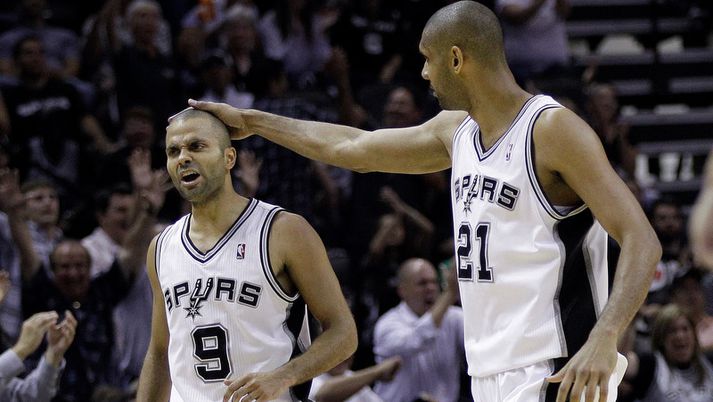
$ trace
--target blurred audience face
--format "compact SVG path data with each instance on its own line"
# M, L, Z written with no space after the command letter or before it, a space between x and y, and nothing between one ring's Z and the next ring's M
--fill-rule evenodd
M38 187L27 191L24 194L26 209L29 219L41 226L53 226L57 224L59 217L59 200L55 189L51 187Z
M130 29L135 41L142 43L146 43L153 44L159 29L161 20L161 10L156 2L139 0L131 4L127 11L127 16Z
M589 112L592 116L594 118L602 122L613 122L617 118L619 106L616 92L613 86L606 84L595 84L590 87L588 103Z
M411 91L403 87L399 87L391 91L384 107L384 126L390 128L407 127L419 124L422 117L421 112L416 104L414 97Z
M403 263L399 271L399 282L397 290L400 297L416 315L421 316L425 313L432 307L440 293L440 290L435 269L431 263L422 259L410 259Z
M129 220L134 201L134 196L130 194L125 194L115 193L110 196L107 206L106 211L98 213L98 219L99 225L107 234L111 239L120 244L123 243L126 233L130 225Z
M679 209L676 205L664 203L662 203L655 206L652 215L652 224L661 241L664 242L670 241L678 238L682 235L683 225L683 219Z
M152 147L155 137L153 122L149 119L137 117L128 117L125 122L123 133L128 145L133 148L142 148L149 149Z
M16 60L17 67L20 71L20 75L27 78L36 78L42 75L45 71L46 67L45 56L43 46L39 40L32 38L23 41L19 49Z
M251 15L251 10L239 8L229 16L224 28L225 37L227 41L229 50L234 53L247 54L255 50L257 37L256 22Z
M71 240L66 240L58 244L52 252L51 258L55 284L64 297L72 301L81 301L87 295L90 284L90 257L87 251L79 242Z
M672 321L664 341L664 355L669 363L676 366L685 366L691 362L695 353L695 335L693 327L688 319L684 316L680 316Z

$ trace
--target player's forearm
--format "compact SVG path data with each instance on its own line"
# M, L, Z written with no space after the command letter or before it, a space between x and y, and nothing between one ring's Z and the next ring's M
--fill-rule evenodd
M593 330L592 335L618 338L624 332L645 299L648 292L655 267L661 256L661 247L651 228L643 229L639 234L632 234L624 238L621 244L621 252L617 267L612 291L606 306Z
M150 347L144 362L140 377L137 395L137 402L144 402L167 401L169 397L170 389L170 378L168 370L168 366L167 357L151 351Z
M357 154L358 148L352 144L359 134L366 132L356 128L328 123L299 120L254 110L248 110L244 115L246 125L251 133L256 133L270 141L292 150L310 159L317 160L332 165L358 171L362 170L361 163Z
M345 360L355 352L357 344L357 337L356 328L351 317L328 327L316 338L314 342L305 353L291 360L281 367L275 370L276 377L285 379L290 387L299 384L329 370Z

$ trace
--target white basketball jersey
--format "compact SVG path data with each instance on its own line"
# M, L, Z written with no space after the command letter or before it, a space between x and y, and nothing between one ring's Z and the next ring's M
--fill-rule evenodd
M280 208L252 199L245 210L213 248L204 253L195 247L189 237L191 215L184 216L160 234L156 247L156 266L159 282L163 293L170 337L168 352L171 381L171 402L221 402L226 388L222 381L227 378L237 378L252 372L266 372L281 366L309 346L306 307L300 295L289 296L283 291L274 277L269 261L268 240L271 224ZM277 401L304 401L309 391L308 382L280 396Z
M564 212L549 203L535 176L532 132L535 121L544 109L562 107L549 96L534 96L526 102L506 133L488 151L482 146L478 124L468 116L459 126L453 137L452 203L454 217L455 245L461 298L464 310L465 345L470 375L481 377L554 358L571 356L585 341L608 297L607 234L584 206Z

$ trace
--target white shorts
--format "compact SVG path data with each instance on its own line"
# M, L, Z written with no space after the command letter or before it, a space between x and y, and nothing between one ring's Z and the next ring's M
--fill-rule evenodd
M471 382L471 390L475 402L554 402L556 397L557 383L548 388L545 378L554 374L554 360L547 361L485 377L472 377ZM617 388L623 377L627 367L627 360L623 355L618 354L616 367L609 381L608 402L615 402L617 397ZM598 389L594 400L598 400ZM584 401L584 395L581 400Z

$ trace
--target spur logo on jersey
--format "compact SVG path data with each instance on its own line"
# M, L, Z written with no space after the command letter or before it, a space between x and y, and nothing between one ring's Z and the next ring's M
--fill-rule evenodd
M204 278L199 278L192 284L188 282L182 282L164 289L164 297L167 309L170 314L182 308L186 313L186 317L195 320L197 316L202 316L200 310L209 302L226 303L236 303L254 308L258 306L262 289L260 285L245 281L239 284L235 279L215 277L205 279L205 285L203 285Z
M245 243L239 243L237 247L237 254L236 256L238 260L241 260L245 258L245 250L246 246Z
M469 174L456 179L454 183L454 195L456 202L463 201L463 209L465 213L471 212L472 203L477 200L492 203L511 211L515 208L516 203L521 191L516 187L498 179L478 174Z

